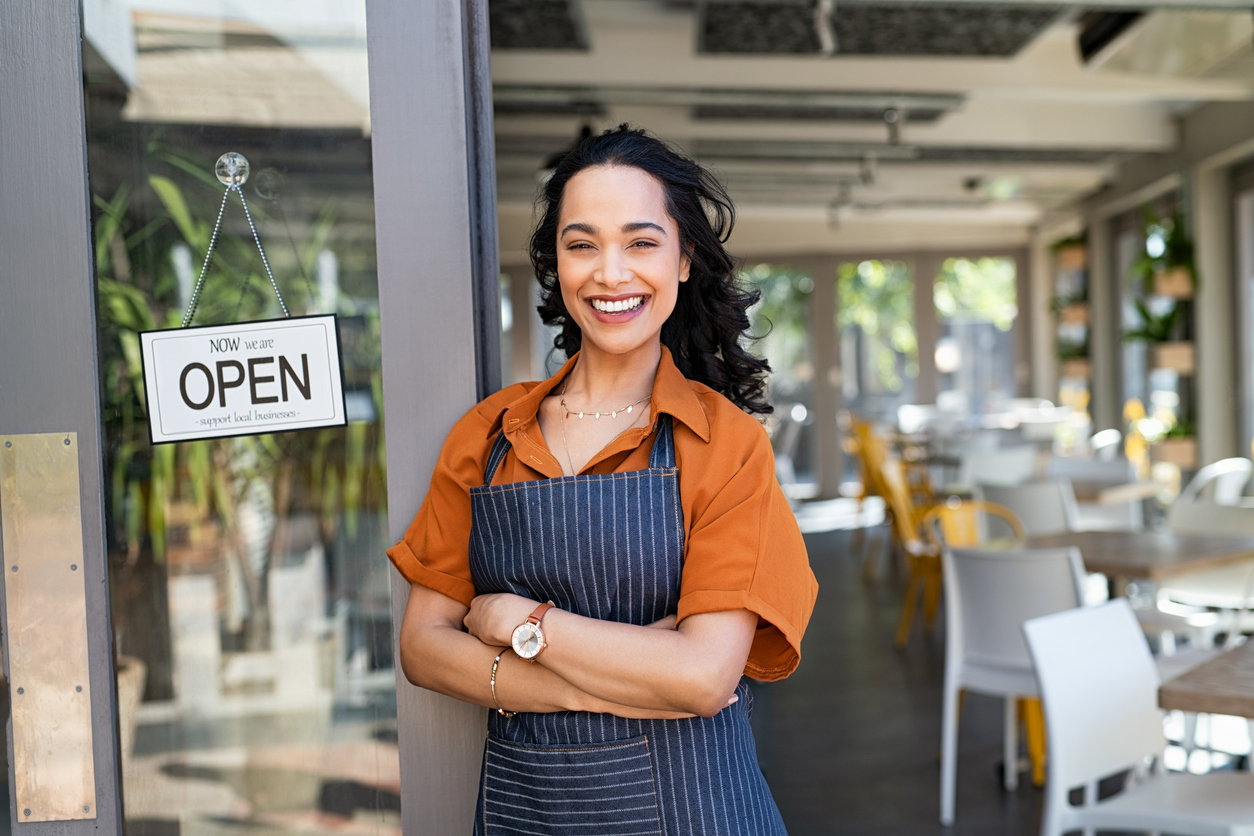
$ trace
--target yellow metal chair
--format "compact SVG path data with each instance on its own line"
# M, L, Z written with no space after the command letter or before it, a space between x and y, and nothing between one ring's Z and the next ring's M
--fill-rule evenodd
M896 648L905 649L920 597L932 603L930 609L925 605L925 629L931 631L933 624L936 604L940 593L940 547L924 542L919 535L920 516L915 507L902 463L895 459L887 459L879 466L880 478L887 506L891 513L894 531L907 561L909 572L906 591L895 641Z
M981 501L960 501L952 500L934 507L925 514L922 521L924 535L938 550L946 545L963 548L976 547L987 544L985 533L980 529L980 515L997 517L1004 521L1011 531L1011 535L1016 543L1025 542L1027 535L1021 522L1011 509L997 503Z
M879 496L887 499L880 472L881 466L888 456L886 443L874 430L871 424L856 418L851 418L851 446L856 453L862 469L862 486L858 496L858 512L861 516L865 499L869 496ZM879 551L868 549L863 563L863 576L866 581L873 580Z

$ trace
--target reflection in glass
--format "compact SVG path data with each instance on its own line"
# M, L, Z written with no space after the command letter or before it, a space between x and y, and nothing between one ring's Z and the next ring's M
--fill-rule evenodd
M340 832L399 833L399 785L386 535L385 462L363 3L339 0L310 6L283 4L226 5L199 0L135 0L89 14L84 45L90 182L99 302L110 581L119 663L118 681L127 830L135 833ZM251 165L244 191L281 292L293 314L339 313L349 426L343 428L154 446L148 443L137 333L179 325L201 270L223 192L214 164L226 151L242 154ZM282 316L239 201L231 194L193 325Z
M946 258L933 284L933 300L940 328L935 354L938 383L938 403L948 412L990 413L1015 396L1015 349L1012 329L1018 314L1015 261L1009 258L984 257L976 259Z
M761 263L745 269L740 279L762 293L759 302L750 309L751 331L757 337L749 349L770 362L769 397L776 410L766 421L775 449L778 476L787 493L797 499L814 495L817 489L814 484L815 458L813 426L813 366L810 331L810 303L815 281L807 271L790 266Z
M837 270L837 326L840 337L841 378L843 402L853 412L867 418L896 419L897 406L915 402L915 385L919 371L917 338L914 323L914 283L910 264L899 261L866 260L842 263Z

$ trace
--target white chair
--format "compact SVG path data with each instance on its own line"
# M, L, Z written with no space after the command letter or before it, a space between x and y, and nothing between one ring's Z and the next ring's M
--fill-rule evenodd
M1135 617L1126 600L1118 599L1098 607L1071 610L1029 620L1022 626L1042 691L1050 749L1041 836L1057 836L1071 830L1102 830L1167 832L1184 836L1254 836L1254 776L1244 773L1164 774L1162 758L1165 745L1162 714L1157 705L1159 677ZM1132 769L1124 792L1100 801L1096 799L1098 780ZM1072 807L1068 796L1075 787L1084 787L1084 803Z
M1223 505L1209 500L1183 500L1179 496L1169 507L1167 513L1167 526L1173 533L1182 534L1254 536L1254 508L1244 504Z
M973 451L963 453L958 475L958 484L964 486L973 486L981 484L1015 485L1033 478L1037 472L1037 450L1032 444L1013 447L984 451Z
M1088 458L1052 456L1046 471L1048 479L1071 482L1074 491L1084 489L1086 493L1097 494L1104 489L1127 485L1137 481L1134 465L1124 457ZM1074 522L1075 530L1141 530L1144 526L1144 515L1141 499L1105 504L1101 502L1076 502ZM1118 437L1118 430L1113 431Z
M1029 537L1053 535L1075 530L1076 502L1069 483L1065 481L1038 481L1012 485L980 483L976 492L979 498L1005 506L1015 513L1022 523Z
M1095 433L1088 440L1089 451L1096 459L1106 461L1115 460L1119 453L1120 445L1122 441L1122 433L1117 429L1109 428Z
M1240 633L1254 629L1254 622L1247 616L1254 605L1254 561L1247 560L1182 574L1165 580L1160 586L1157 594L1161 609L1172 609L1180 606L1221 611L1212 633L1222 630L1228 632L1228 646L1232 645Z
M1125 458L1107 459L1055 456L1051 456L1046 469L1047 476L1052 479L1061 480L1065 479L1073 482L1092 483L1104 486L1113 486L1135 481L1135 469L1131 462Z
M1158 593L1161 608L1171 609L1171 604L1222 611L1220 621L1213 630L1227 630L1232 634L1254 629L1254 622L1246 617L1246 611L1253 605L1254 561L1247 560L1212 568L1196 570L1170 577L1161 584ZM1183 492L1168 510L1168 527L1174 534L1254 536L1254 508L1241 505L1222 505L1212 501L1183 501Z
M1080 605L1085 575L1078 549L999 550L947 549L942 555L946 600L946 662L942 727L942 756L940 822L948 826L954 820L959 692L965 690L1005 697L1004 780L1008 791L1018 786L1017 698L1037 696L1038 689L1020 627L1025 619Z
M1237 457L1218 461L1201 468L1177 497L1176 502L1185 503L1198 501L1204 489L1211 487L1211 500L1218 505L1237 505L1246 485L1254 474L1254 462L1244 458Z

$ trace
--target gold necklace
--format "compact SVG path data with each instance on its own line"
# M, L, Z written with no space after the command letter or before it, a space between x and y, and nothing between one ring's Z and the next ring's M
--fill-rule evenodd
M574 413L565 406L564 396L569 384L569 375L563 382L562 392L559 396L559 405L562 409L559 413L559 424L564 450L572 476L579 475L574 467L572 458L570 454L565 432L565 419L567 414L578 414L579 418L583 417L584 413ZM651 400L651 396L637 401L623 409L614 411L610 414L612 418L616 417L617 412L631 413L635 405ZM639 420L639 416L632 423L631 427ZM600 413L595 416L599 418Z
M595 418L599 419L602 415L607 415L612 418L616 418L619 413L631 414L636 406L651 400L651 395L634 402L618 409L605 412L597 411L598 412L573 410L568 407L564 401L565 387L564 385L562 394L559 398L559 404L564 412L565 416L576 415L580 419L584 418L585 414L593 414Z

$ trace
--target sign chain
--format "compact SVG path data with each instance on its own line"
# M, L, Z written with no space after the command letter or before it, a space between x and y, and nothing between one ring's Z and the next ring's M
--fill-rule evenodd
M290 317L290 313L282 297L270 267L244 196L242 188L234 186L239 195L251 230L263 263L270 281L285 317Z
M204 281L212 256L230 193L234 191L238 194L269 280L286 319L291 316L274 277L245 197L242 185L248 178L249 166L246 158L234 153L228 153L219 158L215 167L215 175L227 186L207 249L205 259L182 322L182 327L187 327L195 315ZM248 283L246 274L233 319L238 320Z
M194 316L198 303L199 294L209 265L231 189L229 186L223 197L203 264L194 290L190 300L182 322L182 327L187 327Z

